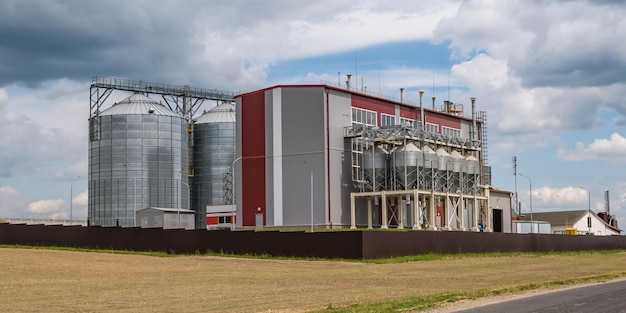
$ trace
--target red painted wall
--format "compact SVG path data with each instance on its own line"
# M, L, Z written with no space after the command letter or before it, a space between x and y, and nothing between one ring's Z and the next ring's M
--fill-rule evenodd
M242 152L242 226L255 226L255 215L259 206L261 209L260 213L264 213L264 225L266 214L266 198L265 135L265 90L246 94L241 97Z
M411 108L404 106L400 106L400 117L410 119L417 121L421 121L420 112L419 106L418 108Z
M432 112L425 112L425 122L428 123L435 124L439 125L440 134L443 126L457 129L461 129L461 119L458 117L445 114L436 113Z
M377 125L381 125L381 113L395 116L395 104L390 103L382 100L375 99L354 94L352 94L351 99L351 106L354 107L374 111L378 112L377 117Z

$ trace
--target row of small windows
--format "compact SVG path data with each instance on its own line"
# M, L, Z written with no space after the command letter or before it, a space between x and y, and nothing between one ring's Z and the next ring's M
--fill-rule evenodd
M371 126L377 126L377 113L374 111L367 110L355 108L352 108L352 125L358 124L362 125Z
M458 129L451 128L447 127L443 126L445 127L442 127L442 134L445 136L461 138L461 131Z

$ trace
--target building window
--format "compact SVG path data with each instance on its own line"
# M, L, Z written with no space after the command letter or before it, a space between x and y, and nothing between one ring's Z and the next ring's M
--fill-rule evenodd
M396 119L395 116L390 115L386 114L381 114L381 126L391 126L396 125L395 120Z
M230 224L232 219L232 217L230 216L219 216L218 219L218 224Z
M439 133L439 125L436 124L426 123L426 132L437 133Z
M355 124L369 126L377 126L377 112L363 109L356 108L352 108L352 125L354 126Z
M411 119L404 118L400 118L400 125L403 125L401 126L406 127L415 128L415 121Z
M461 131L462 130L453 128L442 126L442 133L445 137L446 136L453 138L461 138Z
M361 168L362 160L362 153L368 147L365 147L365 143L362 139L358 138L353 138L352 141L351 162L352 166L352 179L355 181L363 181L363 176ZM355 127L359 126L364 127L372 127L377 126L377 112L358 108L352 108L352 126Z

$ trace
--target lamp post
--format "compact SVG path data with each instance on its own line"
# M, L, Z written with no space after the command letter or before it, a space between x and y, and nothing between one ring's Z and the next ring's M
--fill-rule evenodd
M532 183L531 178L521 173L517 173L521 176L529 180L529 186L530 194L529 192L530 206L530 211L531 229L531 233L533 233L534 225L533 217L532 202Z
M310 218L311 223L310 228L311 226L311 232L313 232L314 221L313 220L313 173L312 168L308 162L306 161L304 161L305 165L309 168L310 172L310 208L311 220Z
M590 221L591 215L590 216L591 211L590 206L591 208L590 201L590 191L587 189L581 186L578 187L586 191L588 195L588 234L591 234L591 225Z
M69 221L71 226L73 223L72 215L73 213L73 182L77 179L81 177L79 175L71 180L70 189L70 208Z
M235 218L237 209L236 206L236 185L235 176L236 178L235 163L240 160L241 160L242 156L235 158L232 163L232 190L233 194L232 197L233 211L233 216L231 216L231 231L235 229Z

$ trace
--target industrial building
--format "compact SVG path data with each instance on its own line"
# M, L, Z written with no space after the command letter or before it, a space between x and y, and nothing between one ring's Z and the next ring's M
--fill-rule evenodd
M485 112L476 112L474 99L470 99L471 115L467 116L463 105L446 101L438 107L434 96L429 106L423 103L423 92L419 96L419 105L406 103L402 89L400 100L393 100L350 87L349 77L344 87L327 83L318 85L281 85L242 94L236 97L237 122L237 164L235 168L235 197L238 227L259 226L304 226L329 228L364 227L493 231L492 209L489 205L490 168L487 164L487 128ZM511 221L510 211L501 211L499 224Z
M227 92L120 79L95 77L91 86L90 108L89 179L88 223L92 225L132 227L141 225L135 213L146 208L172 209L178 212L195 211L195 228L224 228L236 221L237 227L398 228L441 230L510 231L511 210L490 207L490 168L487 163L487 129L486 112L476 111L475 99L468 99L470 106L446 101L425 105L422 92L413 95L420 103L405 102L403 89L399 99L392 99L350 87L348 79L345 85L322 84L277 86L237 95ZM111 105L106 101L110 94L119 90L133 93L129 97ZM206 99L218 104L208 110L199 110Z

